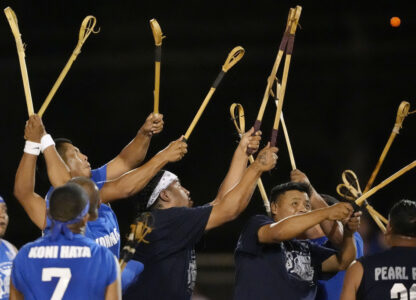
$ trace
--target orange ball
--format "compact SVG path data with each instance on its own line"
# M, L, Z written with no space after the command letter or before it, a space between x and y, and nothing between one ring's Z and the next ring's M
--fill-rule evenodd
M399 27L401 23L401 21L399 17L393 17L390 19L390 23L392 27Z

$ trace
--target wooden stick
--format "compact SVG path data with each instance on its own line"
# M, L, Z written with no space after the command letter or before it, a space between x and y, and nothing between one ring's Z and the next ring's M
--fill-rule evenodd
M370 178L364 190L365 194L371 187L375 180L387 154L396 136L399 132L399 131L402 127L403 122L405 118L408 114L409 113L410 105L407 101L402 101L399 107L397 112L396 121L390 136L387 142L377 163L375 168L372 173Z
M188 141L189 137L201 116L204 110L222 79L229 69L230 69L244 56L245 50L240 46L238 46L232 49L227 58L220 72L217 77L200 107L191 124L185 134L185 140Z
M150 21L150 25L152 30L155 42L155 77L154 100L154 113L157 114L159 113L159 99L160 83L160 79L161 57L162 49L161 47L162 43L162 39L166 37L163 34L161 28L159 24L156 19L151 19Z
M367 210L382 232L384 233L386 232L386 228L377 215L372 207L370 206L371 207L367 207Z
M62 71L61 72L49 93L43 103L38 113L41 118L43 115L60 86L80 52L83 45L91 33L97 34L100 30L94 31L96 23L96 18L93 16L88 16L84 18L84 19L81 25L78 42L74 50Z
M368 191L362 195L356 200L355 201L357 205L361 205L364 201L375 193L379 190L387 185L413 168L416 166L416 160L414 161L383 181L379 184Z
M242 138L242 136L245 132L245 125L244 110L242 105L238 103L233 103L230 107L230 114L238 133L239 133L240 138ZM271 217L271 211L270 204L262 181L260 177L257 181L257 185L263 201L264 206L269 217L270 215ZM251 155L249 155L249 161L251 165L254 161L254 157ZM236 118L235 114L235 110L238 109L238 114ZM236 122L238 118L239 122Z
M296 31L302 8L300 6L296 6L295 15L293 21L291 22L290 33L287 46L286 55L283 73L282 80L282 84L280 90L279 98L279 102L277 108L272 133L270 144L272 147L276 145L277 135L279 125L280 121L280 117L282 110L284 99L285 92L286 88L289 69L293 48L294 40L294 36Z
M288 41L289 31L292 21L295 15L295 9L290 8L286 26L283 37L280 44L279 48L270 76L268 77L267 84L259 111L257 117L254 127L255 132L259 130L261 125L262 120L265 110L269 97L270 90L272 89L273 83L282 58Z
M21 38L21 34L18 25L18 21L16 15L10 7L6 7L4 11L10 26L15 39L18 55L20 67L23 83L26 101L28 113L29 117L34 114L33 102L32 99L30 86L26 63L25 58L25 47L23 43Z
M366 208L367 209L371 209L376 216L385 224L389 223L388 222L388 220L371 206L371 205L367 203Z
M293 151L287 129L283 114L283 111L281 114L282 129L283 128L285 139L288 150L290 160L292 168L292 170L295 170L296 169L296 165L294 157ZM279 94L281 84L277 81L276 82L276 95L270 90L272 97L275 97L275 103L277 108L278 104L278 98L274 96L280 95Z

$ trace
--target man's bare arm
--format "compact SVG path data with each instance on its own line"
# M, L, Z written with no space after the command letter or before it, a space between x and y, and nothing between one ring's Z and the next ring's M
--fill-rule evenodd
M24 300L24 297L22 293L15 288L13 284L12 279L10 279L10 300Z
M342 292L340 298L340 300L356 300L356 295L362 280L363 274L363 268L361 263L357 261L354 261L348 268L345 275L344 280Z
M276 153L278 148L272 147L272 149L269 145L259 153L255 162L247 168L240 182L230 191L221 198L216 198L212 203L213 207L205 229L208 230L219 226L236 218L247 206L254 190L256 182L263 172L270 170L275 166L277 158Z
M328 220L323 220L320 224L321 229L335 247L339 248L341 246L343 239L343 229L342 225L338 221ZM328 205L326 202L310 183L309 179L304 173L297 169L291 172L291 181L298 182L302 182L310 185L311 193L310 200L312 209L326 208Z
M107 165L107 180L111 180L116 178L138 166L145 159L152 136L162 131L163 127L163 114L158 114L156 115L152 113L147 118L145 122L138 132L134 139L112 160Z
M121 279L120 270L117 259L115 258L117 270L117 277L115 281L106 287L105 300L120 300L122 299L121 286Z
M247 148L254 149L255 153L258 149L261 138L261 133L259 130L253 137L254 128L252 128L244 134L239 143L234 153L231 163L230 167L221 185L216 198L221 198L237 184L241 179L247 167L248 156L247 155Z
M277 243L295 238L313 226L320 223L325 219L338 220L349 217L352 211L351 205L346 203L340 203L331 207L319 209L300 215L291 216L272 224L263 226L258 230L258 240L262 243Z
M169 144L169 146L155 155L154 157L142 166L124 174L117 179L105 182L100 192L101 200L104 202L108 202L129 197L141 191L157 173L159 171L168 163L180 160L187 152L187 144L183 142L181 138Z

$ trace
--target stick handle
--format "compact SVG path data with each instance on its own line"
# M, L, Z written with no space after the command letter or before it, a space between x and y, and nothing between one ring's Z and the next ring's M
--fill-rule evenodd
M39 111L38 110L38 115L42 118L43 115L50 103L63 81L70 69L74 61L76 60L77 56L80 52L80 47L77 46L71 56L67 62L64 68L61 72L49 93L43 103Z
M357 205L361 205L365 200L366 199L370 197L379 190L387 185L413 168L416 166L416 161L413 161L413 162L398 171L394 174L383 181L379 184L368 191L362 195L355 201Z
M365 193L370 189L374 182L382 165L387 154L397 134L395 130L394 129L391 133L389 138L386 144L378 161L375 168L372 173L370 178L364 190L364 194Z
M216 89L213 87L211 87L203 102L193 120L189 127L184 136L186 141L187 140L188 140L190 135L200 118L203 112L210 100Z
M386 228L377 215L374 211L374 209L370 206L371 207L367 207L367 209L370 215L376 223L382 232L384 233L386 232Z
M257 181L257 185L263 201L264 206L269 217L270 215L271 217L271 210L269 201L262 181L260 177ZM254 159L252 155L250 155L249 158L250 163L252 164L254 161Z
M284 120L283 113L281 114L281 118L282 126L283 130L287 146L292 169L293 170L297 169L291 144L287 129L286 124Z
M160 76L161 62L159 61L155 61L155 80L154 99L154 113L157 114L159 113L159 100L160 82ZM159 47L160 49L160 46Z

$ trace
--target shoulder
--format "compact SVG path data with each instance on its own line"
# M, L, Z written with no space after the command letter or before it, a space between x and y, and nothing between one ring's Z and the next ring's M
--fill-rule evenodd
M274 221L271 217L264 215L255 215L251 217L246 224L245 228L252 227L258 227L258 228L262 227L266 225L273 224L274 222Z
M212 211L212 207L213 206L209 205L208 206L190 207L174 207L166 209L157 209L152 211L152 215L156 218L165 218L169 219L171 218L175 218L186 215L197 215L206 213L210 213Z
M1 241L7 249L15 255L16 255L18 251L16 247L12 244L6 240L2 239L1 240Z

